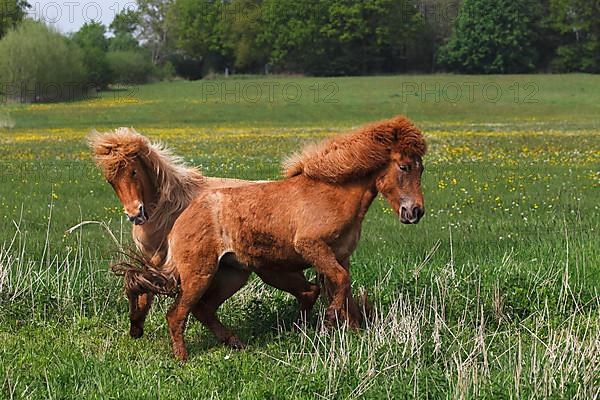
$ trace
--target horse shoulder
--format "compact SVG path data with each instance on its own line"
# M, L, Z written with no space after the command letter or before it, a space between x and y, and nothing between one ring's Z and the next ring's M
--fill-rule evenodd
M190 204L182 213L176 221L169 235L169 246L174 242L178 242L182 239L186 241L202 241L214 239L215 221L214 215L218 198L214 192L209 191L201 194L195 199Z

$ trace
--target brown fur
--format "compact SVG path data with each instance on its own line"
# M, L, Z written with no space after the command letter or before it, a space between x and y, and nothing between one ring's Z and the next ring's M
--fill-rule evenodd
M120 128L114 131L102 134L95 132L89 138L89 145L93 150L95 162L102 170L108 181L115 179L119 171L135 159L140 157L154 176L159 192L159 197L155 201L154 207L156 211L153 216L156 226L161 229L184 210L201 188L207 185L207 180L198 169L186 165L181 158L174 155L162 144L152 143L145 137L136 132L133 128Z
M115 273L124 276L126 291L130 305L130 335L136 338L142 336L144 321L151 307L154 294L174 295L178 289L178 279L174 267L163 265L168 251L167 236L177 218L195 197L205 190L227 187L245 186L260 183L241 180L205 177L195 168L188 166L161 144L152 143L145 137L130 128L121 128L112 132L92 134L89 139L95 161L113 187L124 206L139 201L146 203L150 217L143 225L133 225L132 232L134 241L140 253L127 254L127 261L112 266ZM309 311L319 295L319 287L307 281L302 272L285 275L284 279L266 274L259 274L264 282L294 295L299 300L301 312ZM224 271L214 283L204 307L209 309L216 308L227 298L222 295L232 290L231 283L236 285L244 279L235 271ZM137 170L136 180L144 184L138 185L128 176L132 170ZM220 326L214 320L206 319L202 322L213 328ZM226 336L223 341L230 342Z
M417 223L424 213L420 182L423 169L421 158L426 148L423 136L405 117L396 118L369 125L345 136L332 139L306 152L289 167L286 179L263 184L203 191L177 219L169 236L169 255L165 264L179 276L180 286L175 303L168 312L167 319L175 356L183 360L188 357L183 335L188 314L192 312L201 320L212 321L210 326L216 336L233 345L241 343L234 334L217 321L216 307L198 309L197 304L203 304L224 267L239 274L238 284L230 286L225 298L231 295L245 283L245 278L250 271L275 276L298 272L310 265L326 278L331 300L325 317L330 324L345 320L353 329L359 326L360 313L351 295L349 268L349 260L358 243L363 219L374 198L381 192L404 223Z
M285 177L291 177L302 174L315 179L335 183L342 183L350 179L366 176L380 168L388 162L392 146L403 149L406 153L423 157L426 152L426 144L420 131L405 116L398 116L392 119L369 124L355 131L329 139L317 145L309 145L301 152L289 158L283 163Z
M133 296L137 296L145 294L149 292L173 297L178 292L179 278L175 271L167 273L159 267L152 265L151 261L145 258L143 254L133 251L122 252L122 254L126 260L112 265L111 269L117 276L123 276L127 293Z

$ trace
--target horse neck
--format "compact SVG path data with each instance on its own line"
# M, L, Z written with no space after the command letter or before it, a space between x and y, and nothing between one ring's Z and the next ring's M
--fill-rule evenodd
M142 250L148 257L155 257L160 251L166 253L167 237L180 214L186 209L189 204L201 189L203 182L190 181L180 186L183 196L178 197L176 201L170 200L164 197L160 190L160 186L159 182L154 182L156 188L151 203L153 205L149 211L151 214L151 218L146 224L138 226L134 226L133 233L134 238L139 245L144 248Z
M361 222L378 193L376 185L377 174L371 174L371 175L337 185L344 193L343 196L356 207L356 215Z
M373 174L363 179L359 186L363 189L363 194L361 198L359 214L358 215L359 219L362 221L371 205L378 194L376 182L378 174Z

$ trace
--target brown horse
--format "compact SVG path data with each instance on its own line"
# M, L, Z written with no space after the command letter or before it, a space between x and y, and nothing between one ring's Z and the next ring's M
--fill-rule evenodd
M169 235L168 257L161 272L180 283L175 303L168 312L167 319L175 356L182 360L188 359L183 336L188 312L213 313L209 315L199 315L200 319L217 320L213 310L201 307L219 271L226 266L230 272L230 291L222 295L227 298L244 285L251 271L273 275L296 273L311 265L331 283L334 295L326 313L326 320L333 324L338 320L346 321L352 329L358 326L358 316L352 312L353 303L348 267L349 259L357 245L364 215L379 192L383 195L404 224L416 224L424 214L424 203L421 189L422 157L426 151L426 143L420 131L405 116L398 117L368 125L346 135L333 138L310 148L288 161L284 180L233 188L205 190L189 205L176 221ZM236 337L221 324L213 324L213 331L217 337Z
M204 191L220 188L245 186L258 183L240 180L204 177L197 169L186 166L180 158L173 156L169 150L158 144L154 144L134 130L127 128L121 128L113 132L91 134L89 141L95 160L123 205L128 219L134 224L132 230L134 242L144 258L157 268L162 265L167 254L167 236L177 218L187 207L192 200ZM258 274L263 281L270 285L290 293L298 299L302 313L311 309L319 294L319 287L307 281L303 273L273 274L259 272ZM130 285L126 285L130 311L130 335L136 339L142 336L145 319L150 309L154 296L152 292ZM237 275L229 266L225 266L217 274L205 296L203 307L209 310L216 310L230 295L231 290L238 288ZM193 312L205 325L218 327L218 321L203 317L212 313ZM238 347L237 338L220 337L225 342Z

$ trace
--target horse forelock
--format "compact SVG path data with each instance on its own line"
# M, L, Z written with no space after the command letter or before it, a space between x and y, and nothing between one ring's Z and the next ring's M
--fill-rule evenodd
M88 140L94 156L94 160L109 180L115 177L121 169L135 158L138 157L147 168L158 189L159 196L154 207L154 219L159 226L168 223L169 217L184 210L204 183L204 178L201 172L196 168L187 166L181 157L176 156L166 147L160 143L153 143L132 128L119 128L114 131L103 133L94 132Z
M348 133L328 139L320 143L307 146L302 152L293 155L283 162L284 174L287 178L299 175L305 175L314 179L335 183L341 183L351 179L365 176L383 167L389 163L392 151L422 157L426 152L427 146L421 131L417 128L405 116L398 116L394 118L369 124Z
M149 152L150 143L145 137L139 134L132 128L119 128L113 131L102 133L94 131L88 138L89 145L92 150L94 160L105 176L109 181L118 174L119 170L133 160L137 155Z

